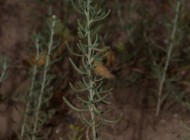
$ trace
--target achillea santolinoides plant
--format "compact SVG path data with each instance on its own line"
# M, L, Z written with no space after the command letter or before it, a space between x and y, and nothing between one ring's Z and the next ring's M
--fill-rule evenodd
M34 63L33 69L32 72L33 72L32 75L32 80L30 88L28 97L25 99L27 100L26 109L22 124L21 128L20 139L22 140L26 139L26 133L30 133L27 131L32 131L27 129L31 129L30 126L31 128L29 121L31 120L28 120L28 116L31 112L32 107L31 106L32 102L31 104L34 94L33 96L34 93L35 83L36 85L35 81L36 83L36 78L38 71L38 63ZM39 47L40 49L39 40L39 36L36 36L35 40L36 54L35 58L35 62L38 62L39 60Z
M42 117L40 114L42 105L47 102L48 102L49 98L50 100L51 95L51 90L50 92L48 88L51 88L50 84L51 78L49 74L49 69L52 64L50 60L51 55L54 48L53 45L54 31L55 33L54 29L56 22L56 17L54 14L52 17L52 20L49 26L50 30L49 42L47 44L47 53L45 59L45 64L44 64L42 77L41 86L39 92L38 100L36 104L36 111L34 116L34 120L33 133L32 140L34 140L38 139L36 135L37 132L39 127L42 126L42 119L45 119L42 114ZM46 95L46 94L50 94L50 95Z
M52 88L50 84L51 81L53 76L50 73L50 68L53 63L50 58L51 58L52 52L55 48L56 47L53 42L54 34L54 29L56 22L56 16L52 16L52 18L49 24L50 31L48 32L49 34L49 38L47 44L46 41L43 49L43 46L39 44L40 39L38 35L36 38L35 45L36 49L36 53L35 60L33 65L33 69L32 80L30 89L28 97L26 100L26 111L22 125L21 129L20 138L22 140L29 140L46 139L39 135L39 131L43 124L47 121L47 117L45 112L43 109L44 105L48 102L52 94ZM40 56L43 55L45 56Z
M176 37L178 26L178 22L180 21L178 21L180 14L180 9L182 2L181 0L178 0L176 7L176 11L175 16L173 23L172 33L171 34L169 48L168 46L167 54L163 70L159 75L160 76L159 79L158 96L157 100L156 115L157 116L159 115L162 103L166 97L167 96L163 96L163 91L165 83L167 79L167 71L169 67L171 59L172 59L172 53L175 46L176 41Z
M103 109L102 111L99 106L102 102L105 102L105 99L110 91L111 90L103 90L102 84L103 82L103 78L99 77L94 74L94 70L96 66L97 62L101 61L103 56L102 55L102 50L104 49L105 51L105 48L100 48L99 46L98 39L99 39L96 26L98 21L105 19L109 13L110 12L105 12L101 9L98 9L98 7L95 0L78 0L78 6L77 4L73 2L73 4L77 11L83 15L84 15L84 19L80 21L78 19L78 35L80 39L79 43L77 45L81 52L81 54L77 54L73 52L72 53L77 56L81 58L82 62L82 67L78 68L71 58L70 61L76 71L82 76L82 80L78 83L78 87L80 88L75 88L71 83L71 88L75 91L86 93L83 97L76 93L76 97L82 102L83 106L84 107L78 108L74 106L69 102L68 102L66 98L63 98L66 103L73 109L80 112L81 114L81 118L87 125L86 135L86 139L98 140L99 138L98 134L97 129L104 121L107 121L102 117L103 113ZM84 114L88 113L91 119L87 119L87 118Z

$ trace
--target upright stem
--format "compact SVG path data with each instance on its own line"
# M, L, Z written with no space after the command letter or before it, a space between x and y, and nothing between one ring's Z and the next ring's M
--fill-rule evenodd
M44 70L43 75L42 83L40 91L38 100L37 105L36 112L34 120L34 124L33 131L32 140L36 140L36 134L39 123L39 115L42 103L43 95L44 97L44 92L46 87L47 75L49 69L48 69L50 62L50 57L52 49L53 43L54 32L55 20L55 16L53 16L52 24L51 26L50 37L50 41L48 45L48 51L46 57Z
M81 81L78 83L81 89L77 90L79 91L83 90L88 92L88 100L85 100L78 96L76 97L79 98L85 105L85 110L82 110L75 107L71 104L64 98L63 98L66 103L72 108L77 111L81 112L82 111L87 111L90 116L90 118L88 121L83 115L85 114L81 113L85 122L87 123L88 127L86 131L87 136L86 137L87 140L91 139L93 140L97 140L98 138L97 129L98 116L100 115L101 109L97 108L98 102L103 101L103 96L102 99L100 93L105 93L108 91L103 91L101 87L102 78L101 80L97 80L97 78L94 74L94 72L96 61L100 61L97 57L102 58L101 56L99 57L101 49L99 49L98 38L98 34L96 34L96 28L94 23L98 21L103 20L109 13L110 12L105 13L102 9L97 10L97 6L93 6L94 3L95 5L95 0L79 0L79 8L74 4L73 0L71 1L79 13L84 14L86 20L82 25L79 20L78 27L78 33L79 37L81 40L79 42L78 47L81 51L84 54L76 54L75 52L76 55L81 57L82 59L83 69L79 68L71 61L71 63L76 70L83 76ZM90 138L89 135L89 129L90 131ZM96 38L93 37L96 36ZM86 107L87 104L87 109Z
M165 64L163 72L159 83L158 96L157 103L156 112L156 116L158 116L160 112L161 105L163 100L162 98L162 94L164 86L166 80L166 76L170 61L171 61L171 57L172 51L175 45L175 39L177 28L178 20L180 11L181 1L178 1L177 4L175 17L173 25L172 33L171 35L169 48L167 52L167 55Z
M91 47L92 46L91 33L90 27L91 25L90 12L90 8L91 0L88 0L87 5L87 9L85 13L87 22L87 37L88 47L88 51L87 62L89 66L88 75L87 74L89 82L91 88L89 89L89 93L90 101L92 101L94 100L94 96L93 83L94 83L93 78L92 72L93 62L91 61L92 55L92 51L93 51ZM91 117L92 124L91 128L92 130L92 134L93 140L97 140L96 124L94 110L94 103L92 102L89 105L89 109Z
M2 72L0 78L0 83L2 83L4 79L6 70L7 70L7 65L6 58L4 58L3 67Z
M35 42L36 47L36 51L35 64L33 69L32 80L32 81L29 93L29 100L27 102L26 108L26 112L24 116L23 122L21 128L21 140L24 140L24 136L26 129L25 131L27 123L28 122L26 122L30 108L30 100L33 94L34 87L35 83L35 80L37 72L37 65L39 64L37 64L39 60L39 38L36 38L36 44Z

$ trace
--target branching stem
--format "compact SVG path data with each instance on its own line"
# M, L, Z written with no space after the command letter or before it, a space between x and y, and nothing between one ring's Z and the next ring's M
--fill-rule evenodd
M36 112L35 116L34 121L33 133L32 140L36 140L36 136L37 130L39 123L39 115L42 103L42 101L44 94L46 86L47 77L48 69L49 71L50 57L51 53L53 44L54 31L54 27L56 22L55 19L57 17L53 16L52 24L50 28L51 28L50 31L51 29L50 34L50 40L48 46L48 50L45 60L44 73L43 71L42 83L40 91L38 100L37 105Z
M176 11L175 18L174 20L172 32L170 40L170 44L167 52L166 63L165 61L164 69L162 73L161 78L159 82L158 96L157 103L156 112L156 116L158 116L160 112L161 105L163 100L162 97L163 90L166 79L167 71L171 60L172 54L173 49L175 45L175 40L177 28L179 15L180 13L181 1L179 1L177 2Z

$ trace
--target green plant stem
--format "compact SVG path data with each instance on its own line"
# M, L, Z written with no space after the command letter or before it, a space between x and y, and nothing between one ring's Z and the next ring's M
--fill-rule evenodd
M163 72L161 76L160 82L159 83L158 96L157 103L156 112L156 116L158 116L159 115L162 102L163 101L162 96L164 85L166 80L166 76L170 61L171 61L172 53L173 49L175 45L175 39L177 28L178 20L180 11L181 1L178 1L177 4L176 9L176 13L173 25L172 33L171 35L169 48L167 52L166 62L165 63Z
M90 86L91 88L89 90L90 101L94 101L94 96L95 94L93 88L92 89L94 81L92 81L92 76L93 78L92 72L93 62L91 61L92 57L92 52L93 54L92 50L93 51L91 47L92 46L91 33L90 28L91 24L90 13L90 8L91 0L88 0L87 7L87 11L85 12L87 23L87 28L88 30L87 35L88 49L88 53L87 60L89 67L87 74L89 81ZM93 140L97 140L96 124L95 119L94 108L94 104L92 103L90 104L89 105L89 109L91 117L92 124L91 128L92 130L92 134Z
M78 81L79 90L77 88L73 88L72 84L71 83L71 87L74 91L87 91L88 95L88 100L86 100L82 98L77 95L76 96L83 104L85 108L85 109L76 108L63 97L63 99L68 106L77 111L81 112L82 121L88 126L86 132L86 139L89 140L98 140L97 128L100 124L101 120L97 117L101 115L102 111L97 107L99 102L103 102L105 96L101 98L101 93L107 93L106 89L105 91L101 88L102 84L102 78L98 79L97 78L94 74L95 67L96 63L97 62L102 60L103 56L100 55L100 52L103 50L99 48L98 37L97 31L94 23L104 19L109 14L109 10L106 14L102 9L97 10L97 5L93 6L94 3L95 5L95 1L91 0L78 0L79 8L75 5L73 1L72 2L74 6L79 13L83 14L85 19L84 24L79 21L78 22L78 34L80 39L78 44L77 45L77 46L83 54L78 54L74 53L74 55L81 57L82 61L82 64L83 68L78 68L74 62L70 59L71 64L72 64L74 69L80 74L82 75L82 79L79 83ZM82 112L88 112L90 118L86 120L86 118Z
M2 72L0 78L0 83L2 83L4 79L7 68L7 65L6 58L4 58L3 67Z
M23 122L21 128L21 140L24 140L24 136L26 129L27 121L26 123L28 116L28 114L30 110L30 100L33 94L34 87L35 83L35 80L37 72L37 66L38 68L37 64L39 59L39 38L36 38L36 44L35 42L36 50L35 65L34 65L32 77L32 81L29 93L29 99L26 106L26 112L24 116Z
M53 17L50 34L50 40L48 46L48 50L45 61L45 65L44 69L42 82L41 89L39 95L36 111L35 117L34 120L34 124L33 131L32 140L36 140L36 134L39 123L39 115L42 103L43 96L45 91L47 78L48 70L50 62L50 57L52 49L53 43L54 32L55 20L56 17L54 15Z

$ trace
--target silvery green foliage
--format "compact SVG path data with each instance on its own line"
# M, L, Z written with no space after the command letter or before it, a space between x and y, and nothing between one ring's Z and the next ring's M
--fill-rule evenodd
M76 92L82 92L83 94L78 93L76 96L82 103L82 106L78 108L71 104L67 99L63 98L66 103L73 109L81 113L81 120L87 125L86 134L86 139L90 139L97 140L99 139L97 128L104 123L109 121L105 120L102 116L105 112L98 106L102 103L107 103L106 98L111 90L103 90L103 78L98 76L94 74L94 70L96 66L97 62L101 61L103 58L102 51L104 48L99 48L99 38L96 26L98 21L105 19L108 15L110 11L106 12L98 7L95 0L79 0L76 2L72 1L73 5L78 12L83 15L83 19L78 20L78 35L80 39L77 46L81 52L80 54L74 52L68 47L71 53L80 58L82 62L82 66L80 67L75 64L71 58L70 61L75 70L81 75L81 81L78 82L77 86L70 84L71 88ZM89 113L90 119L85 116Z
M48 119L47 114L44 109L44 108L48 102L52 95L52 89L51 82L54 77L50 72L50 68L53 63L50 58L51 58L52 51L57 47L54 43L53 39L54 37L54 28L57 20L56 16L52 16L51 20L48 24L49 29L48 33L49 37L47 42L41 44L42 38L40 35L37 35L35 39L35 43L36 53L34 62L32 72L31 86L29 90L29 93L26 99L26 110L21 129L20 137L19 139L24 140L28 140L47 139L44 137L40 136L40 129L47 120ZM40 64L40 59L43 59L44 64ZM44 54L45 52L45 54L44 58L40 57L40 55Z
M182 3L182 0L179 0L177 3L175 10L175 17L173 21L173 25L171 34L170 38L170 42L167 50L166 51L166 60L165 60L163 68L161 68L155 73L157 73L159 82L158 89L157 105L156 110L156 116L158 116L159 115L162 103L168 95L169 94L163 95L163 92L164 86L167 80L167 73L170 63L172 60L172 55L174 48L176 45L176 38L178 27L179 19L180 15L180 11Z

